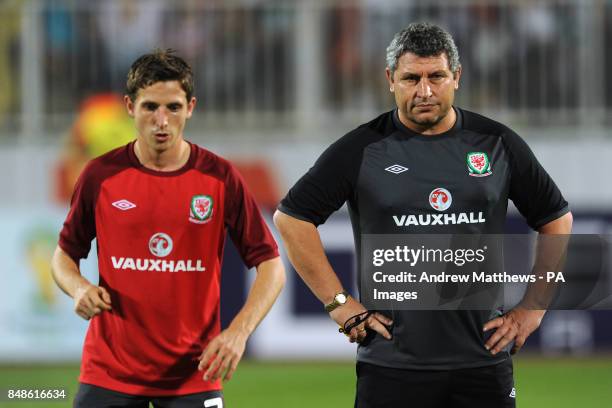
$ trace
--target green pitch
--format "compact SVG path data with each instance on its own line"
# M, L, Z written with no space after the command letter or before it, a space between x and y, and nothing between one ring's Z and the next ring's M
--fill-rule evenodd
M318 406L323 407L352 407L355 380L353 364L345 362L331 363L294 362L268 363L245 361L240 366L233 379L225 385L226 406L231 407L272 407L295 408ZM517 394L517 406L521 408L537 407L574 408L604 408L612 406L612 357L582 359L543 359L524 356L515 360L515 374ZM14 367L0 366L0 388L4 394L7 388L18 386L24 387L65 388L70 396L74 397L78 372L77 367L50 367L46 366ZM2 396L0 403L1 408L37 408L70 406L69 402L57 403L33 402L9 402Z

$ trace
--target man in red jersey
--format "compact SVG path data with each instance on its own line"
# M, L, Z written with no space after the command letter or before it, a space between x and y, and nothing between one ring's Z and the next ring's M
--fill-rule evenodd
M271 307L284 284L285 277L276 244L255 203L239 175L229 162L205 149L183 140L183 129L194 108L192 70L186 62L168 51L158 51L139 57L131 67L127 81L126 107L137 128L137 140L93 160L88 164L78 180L52 263L53 276L60 288L74 299L75 312L90 323L84 345L79 388L74 407L148 407L150 402L157 407L222 407L221 378L230 379L244 351L247 338ZM226 231L231 237L247 266L257 268L257 276L244 305L226 330L220 330L220 275ZM79 260L87 256L93 238L97 240L99 286L92 284L79 274Z

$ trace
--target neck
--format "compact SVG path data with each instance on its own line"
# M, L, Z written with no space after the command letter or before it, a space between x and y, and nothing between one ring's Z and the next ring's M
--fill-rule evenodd
M403 116L402 112L398 108L398 116L401 123L408 128L414 131L423 135L431 136L443 133L451 129L454 125L456 121L457 117L455 110L451 107L448 112L442 120L432 125L421 125L417 123L411 121L407 118Z
M161 151L151 149L137 139L134 146L134 152L140 163L147 168L158 171L174 171L183 167L188 161L190 154L190 145L184 140L180 140L176 145L169 149Z

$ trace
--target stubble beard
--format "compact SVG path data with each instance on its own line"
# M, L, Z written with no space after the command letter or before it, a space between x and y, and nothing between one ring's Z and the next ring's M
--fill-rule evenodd
M417 125L426 129L432 128L438 124L448 115L449 109L443 111L441 105L437 105L440 110L439 114L435 116L427 118L419 119L418 116L411 113L416 106L411 106L407 113L406 117L411 121Z

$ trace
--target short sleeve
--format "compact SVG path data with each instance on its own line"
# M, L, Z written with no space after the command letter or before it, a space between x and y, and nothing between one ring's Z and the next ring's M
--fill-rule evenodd
M509 130L504 140L510 151L511 173L509 197L533 229L537 229L569 212L569 207L561 192L553 180L539 162L525 141L516 134Z
M60 233L59 244L62 250L68 254L78 266L80 260L87 257L91 247L91 241L96 237L95 218L95 200L96 190L95 181L92 175L92 166L88 165L81 174L75 186L71 201L69 212L64 222L63 227Z
M358 153L364 149L356 151L354 143L351 147L350 140L347 135L330 146L318 159L305 175L301 177L289 191L278 207L280 211L298 219L312 223L316 226L324 223L331 214L339 209L351 196L354 190L362 156Z
M279 256L278 247L253 197L246 187L242 178L236 170L230 166L226 178L225 213L225 221L231 238L248 268L256 266L265 261Z

